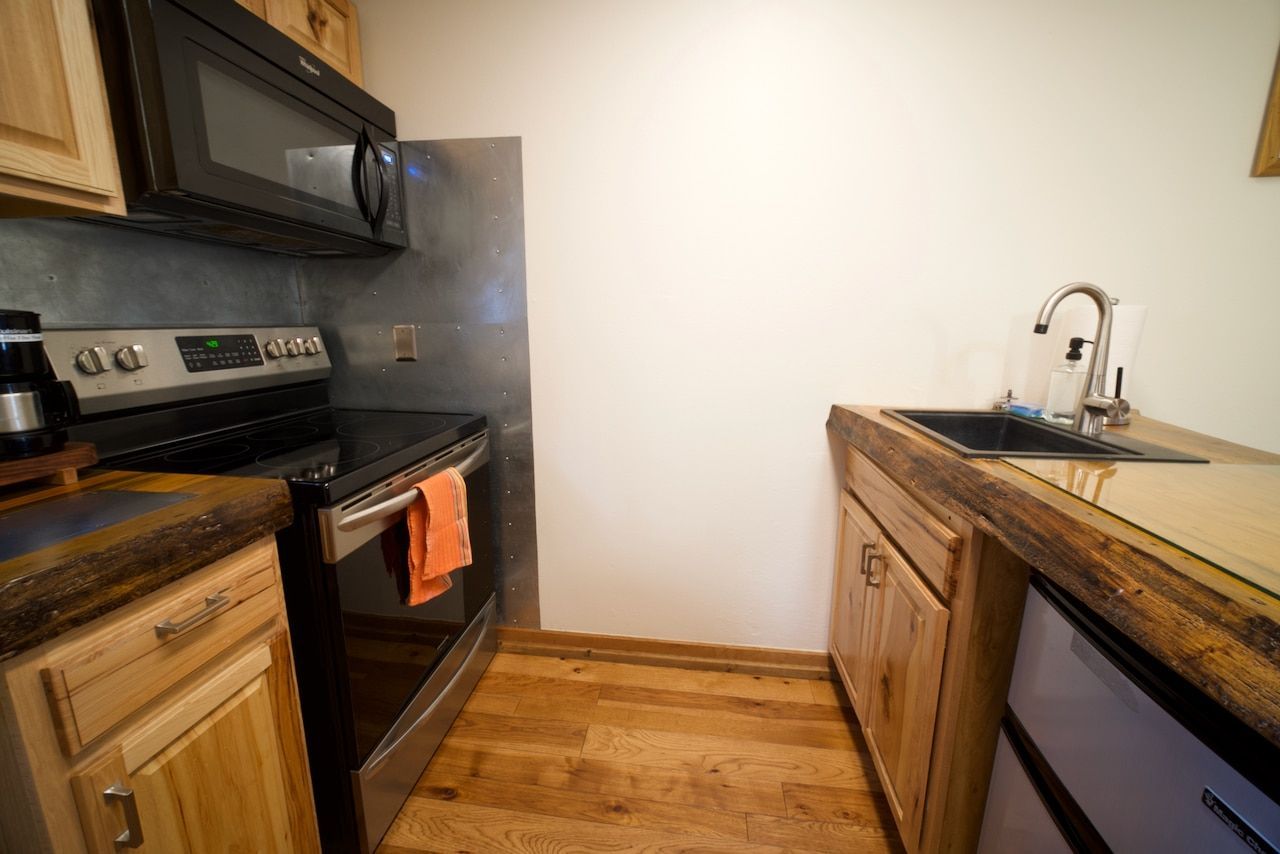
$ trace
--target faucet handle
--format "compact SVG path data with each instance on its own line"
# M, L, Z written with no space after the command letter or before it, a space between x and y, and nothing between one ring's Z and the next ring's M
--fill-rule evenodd
M1131 407L1127 400L1117 397L1113 398L1095 395L1086 395L1082 401L1082 405L1087 409L1104 418L1108 424L1128 424Z

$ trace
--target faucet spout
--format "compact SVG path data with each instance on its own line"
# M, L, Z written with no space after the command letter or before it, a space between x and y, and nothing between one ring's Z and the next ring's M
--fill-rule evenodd
M1091 354L1083 403L1077 407L1073 427L1078 431L1094 436L1101 431L1106 414L1122 403L1107 397L1106 389L1107 366L1113 318L1112 301L1101 288L1087 282L1075 282L1059 288L1048 297L1039 311L1033 331L1038 334L1046 334L1054 312L1061 301L1072 294L1081 293L1091 298L1098 309L1098 321Z

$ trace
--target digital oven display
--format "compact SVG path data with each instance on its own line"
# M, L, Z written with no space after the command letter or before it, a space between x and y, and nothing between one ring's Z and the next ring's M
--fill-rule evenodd
M233 335L221 336L216 334L207 336L176 336L176 341L182 358L188 372L201 372L262 365L264 361L255 337L251 335Z

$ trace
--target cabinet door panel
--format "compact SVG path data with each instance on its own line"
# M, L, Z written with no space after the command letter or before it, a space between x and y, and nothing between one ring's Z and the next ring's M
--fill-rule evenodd
M356 10L348 0L266 0L265 9L267 21L357 84L362 84L361 60Z
M143 841L139 851L229 852L240 851L287 854L317 850L300 733L292 699L286 636L281 634L248 650L199 687L174 699L146 724L127 734L115 749L74 775L72 781L89 852L115 852L115 840L130 819L122 799L105 802L101 793L114 783L129 791Z
M89 210L124 214L120 180L97 50L86 0L5 0L0 6L0 109L0 193ZM19 206L17 213L30 212Z
M865 701L864 685L870 662L874 637L867 624L873 612L867 607L866 560L878 537L878 528L852 496L842 493L830 635L830 650L838 664L855 711L861 718Z
M877 590L878 625L876 649L867 685L869 700L863 721L865 736L903 839L910 851L918 845L930 761L949 614L901 555L882 538L868 571Z

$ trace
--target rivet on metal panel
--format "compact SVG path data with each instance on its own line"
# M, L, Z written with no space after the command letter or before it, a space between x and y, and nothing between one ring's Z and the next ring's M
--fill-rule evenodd
M454 328L458 331L460 331L462 326L458 325Z
M495 255L500 254L501 254L501 249L499 248L495 248L494 253Z

